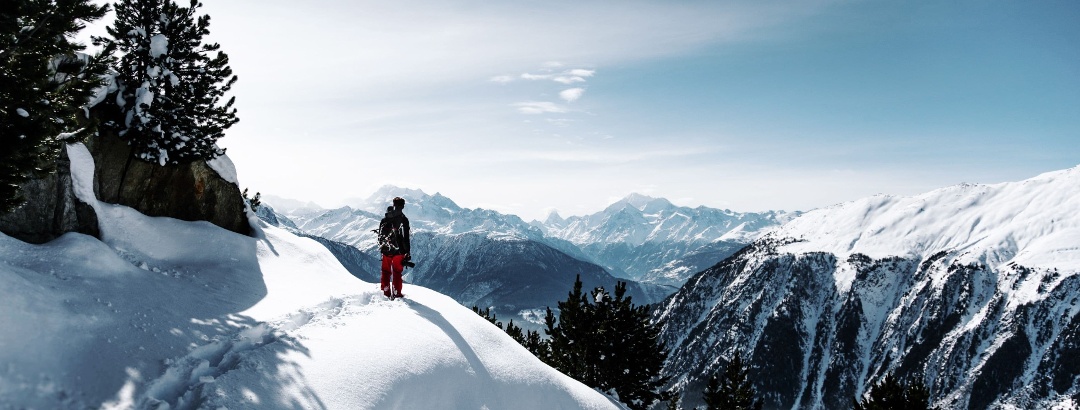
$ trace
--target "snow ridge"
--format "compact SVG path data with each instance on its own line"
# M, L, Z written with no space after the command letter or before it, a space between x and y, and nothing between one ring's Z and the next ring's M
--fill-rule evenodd
M1046 173L1024 181L986 185L963 184L940 189L912 197L875 196L807 213L769 234L774 238L796 238L802 241L785 246L782 251L797 253L814 251L831 253L843 259L852 254L863 254L873 258L898 257L925 259L937 253L959 251L954 262L963 264L982 263L1000 269L1012 264L1035 268L1055 268L1070 271L1080 270L1080 191L1080 166L1065 170ZM849 278L837 278L839 287L844 288ZM1030 300L1020 297L1019 304Z

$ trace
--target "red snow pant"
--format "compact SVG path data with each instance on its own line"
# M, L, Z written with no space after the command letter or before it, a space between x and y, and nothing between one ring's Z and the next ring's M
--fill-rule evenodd
M402 276L404 255L384 255L382 261L381 288L386 296L391 296L391 289L389 286L392 281L396 296L400 296L402 288Z

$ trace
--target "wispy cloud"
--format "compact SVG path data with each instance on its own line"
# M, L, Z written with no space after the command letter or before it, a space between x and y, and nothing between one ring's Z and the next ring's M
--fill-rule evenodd
M576 120L565 118L551 118L546 120L548 123L558 127L567 127L572 123Z
M582 69L574 69L568 70L553 78L554 81L565 84L569 84L586 81L586 77L591 77L595 74L596 70Z
M581 69L572 69L567 72L567 74L578 77L590 77L595 74L595 70Z
M513 105L520 113L532 115L550 113L563 113L567 112L566 107L550 102L528 101L530 102L522 102L514 104Z
M561 63L550 63L545 63L541 73L524 73L519 76L525 80L550 80L567 85L577 83L582 83L587 81L586 77L591 77L595 74L596 70L585 69L579 68L566 70L555 72L552 68L551 64L559 64L561 68ZM499 76L497 78L510 77L508 76Z
M573 102L581 98L585 91L585 88L572 88L564 90L559 93L560 98L568 102Z
M564 69L565 63L550 61L542 64L538 70L521 74L517 76L503 75L492 77L490 81L505 84L520 79L527 81L551 81L567 85L586 82L587 78L595 75L596 70L583 68ZM571 111L565 106L559 105L553 102L543 101L528 101L511 104L520 113L530 115L553 113L565 113ZM572 103L582 98L585 92L585 87L580 87L565 88L557 92L558 98L567 103ZM552 90L533 97L543 100L556 90ZM562 122L556 125L565 127L568 122Z
M553 78L553 81L568 85L574 83L583 82L587 81L584 78L576 76L558 76Z
M520 78L527 80L545 80L553 78L554 75L550 74L540 74L524 73L520 75Z
M680 159L704 155L715 151L720 148L701 146L697 147L646 149L639 148L635 149L602 151L589 149L554 150L540 151L531 150L526 152L507 153L500 158L518 160L532 160L550 162L591 164L603 165L608 164L649 163L663 160Z

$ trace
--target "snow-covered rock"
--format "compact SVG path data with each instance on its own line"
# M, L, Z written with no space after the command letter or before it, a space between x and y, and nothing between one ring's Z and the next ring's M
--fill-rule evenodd
M63 149L57 159L57 167L56 172L32 179L22 184L20 188L21 194L26 200L24 205L10 212L0 214L0 232L27 242L42 243L52 240L68 232L78 232L93 236L98 235L98 225L97 216L91 206L77 197L70 172L71 161L67 149Z
M169 217L191 221L207 221L235 232L246 234L251 230L245 212L246 206L237 182L235 167L226 156L208 161L199 160L184 164L164 166L140 160L132 160L132 148L113 133L103 132L88 139L86 145L96 164L93 189L100 201L132 207L147 215Z

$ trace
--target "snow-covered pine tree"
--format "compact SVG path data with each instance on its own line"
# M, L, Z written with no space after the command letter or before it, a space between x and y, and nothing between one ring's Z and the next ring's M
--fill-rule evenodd
M6 0L0 11L0 148L0 214L9 212L21 204L20 185L32 178L52 171L64 143L76 141L93 130L78 123L77 116L100 83L105 67L103 56L92 58L79 54L85 47L73 41L74 34L83 29L85 23L101 18L107 12L107 6L94 5L90 0Z
M120 137L131 146L135 157L162 165L184 163L196 160L209 160L225 152L215 144L226 130L238 121L233 105L236 98L223 99L237 79L228 64L230 60L217 43L204 44L203 37L209 33L209 15L197 16L197 9L203 5L196 0L191 0L189 7L181 7L172 0L122 0L116 7L116 21L107 30L111 37L96 37L95 42L121 53L116 67L119 89L116 101L121 111L112 123Z

